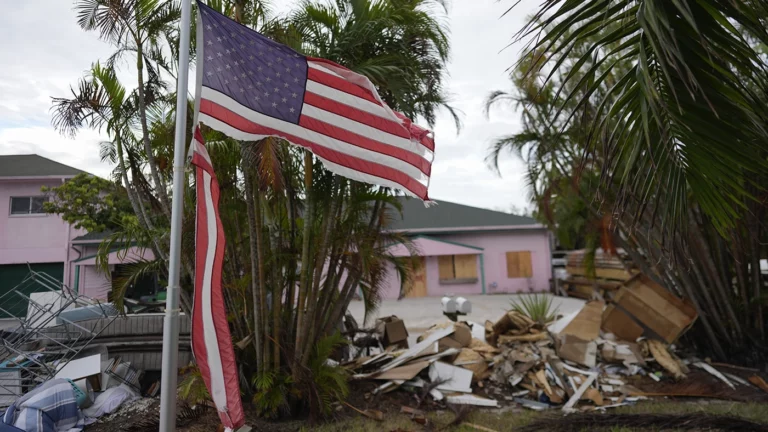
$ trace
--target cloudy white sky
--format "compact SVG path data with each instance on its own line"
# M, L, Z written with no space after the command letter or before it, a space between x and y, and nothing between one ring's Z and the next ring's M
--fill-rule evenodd
M516 131L519 123L513 110L497 110L487 119L482 111L483 100L491 90L510 88L505 71L515 60L521 47L515 46L505 49L536 3L530 0L523 1L510 15L499 17L514 0L453 0L447 20L450 28L452 44L452 56L449 68L448 88L453 95L453 105L462 111L464 127L458 135L451 119L447 114L441 115L435 127L437 145L430 194L434 198L481 207L509 210L513 206L519 209L527 206L527 194L523 180L524 165L512 156L503 159L501 177L490 170L484 161L491 138ZM65 0L14 1L0 16L0 56L3 60L0 70L0 154L24 154L35 153L105 177L113 168L99 161L98 143L101 135L96 131L83 131L74 139L61 136L51 127L49 110L52 96L67 96L70 88L94 60L108 58L113 48L98 40L95 33L85 33L77 25L71 1ZM281 10L290 1L278 0Z

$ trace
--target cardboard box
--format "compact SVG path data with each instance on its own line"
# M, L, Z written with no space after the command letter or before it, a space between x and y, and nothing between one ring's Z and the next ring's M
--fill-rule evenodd
M408 332L403 321L396 316L391 316L378 319L376 328L377 332L382 338L384 346L387 347L395 345L399 348L408 348Z
M641 324L649 329L667 343L672 343L696 321L697 314L693 305L687 300L682 300L674 295L645 275L639 275L625 283L614 298L614 302L619 305L622 310L626 312Z

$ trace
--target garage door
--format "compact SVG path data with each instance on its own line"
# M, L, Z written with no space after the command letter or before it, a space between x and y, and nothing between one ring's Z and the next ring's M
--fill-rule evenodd
M24 264L0 265L0 306L6 312L0 311L0 318L8 318L8 314L18 317L22 317L26 315L28 306L28 302L21 297L10 292L20 284L29 274L30 266L34 271L44 273L60 282L63 281L64 263L39 263L30 265ZM40 292L49 290L39 284L26 282L21 290L24 294L28 295L33 292Z

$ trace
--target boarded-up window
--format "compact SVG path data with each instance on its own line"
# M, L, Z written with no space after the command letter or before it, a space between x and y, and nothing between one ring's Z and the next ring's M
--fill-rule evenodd
M531 251L516 251L514 252L507 252L506 255L507 272L508 278L528 278L533 277L531 255Z
M472 281L477 280L478 276L477 265L477 255L448 255L446 256L438 256L439 277L440 281Z

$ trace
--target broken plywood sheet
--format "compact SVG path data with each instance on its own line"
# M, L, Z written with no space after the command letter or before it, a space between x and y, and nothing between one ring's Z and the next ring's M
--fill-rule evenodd
M435 387L440 390L457 392L472 393L471 384L473 375L472 371L445 363L441 362L435 362L430 366L429 373L430 380L434 383L441 383Z
M592 301L585 304L583 307L563 329L558 333L574 336L585 341L591 341L599 338L601 319L605 303L601 301Z

